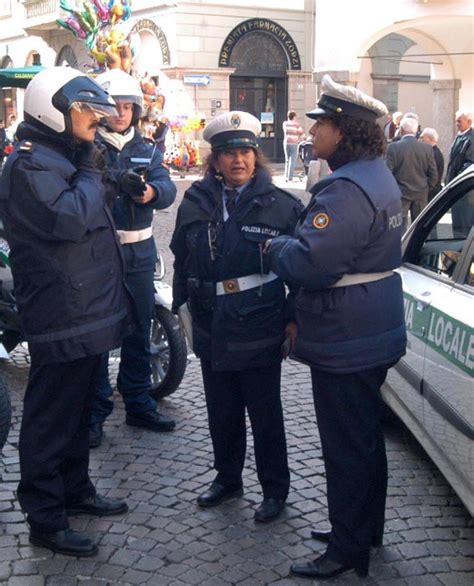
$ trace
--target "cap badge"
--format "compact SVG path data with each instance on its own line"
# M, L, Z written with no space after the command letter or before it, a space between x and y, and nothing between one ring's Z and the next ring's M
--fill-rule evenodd
M314 216L312 223L313 225L316 229L323 229L327 227L329 223L329 216L325 213L319 213Z
M240 116L236 114L234 114L231 118L230 122L234 129L236 129L240 126L241 122Z

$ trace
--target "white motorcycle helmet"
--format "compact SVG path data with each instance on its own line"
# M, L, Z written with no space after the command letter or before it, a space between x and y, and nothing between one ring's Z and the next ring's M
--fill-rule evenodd
M51 67L43 70L34 77L27 87L24 99L24 120L40 128L51 130L61 135L71 135L71 122L69 113L71 109L95 111L99 116L104 117L116 114L115 103L99 84L80 71L67 67Z
M123 71L119 69L111 69L97 76L96 80L105 91L118 102L132 103L134 111L132 121L132 125L136 125L142 114L143 108L143 94L138 80Z

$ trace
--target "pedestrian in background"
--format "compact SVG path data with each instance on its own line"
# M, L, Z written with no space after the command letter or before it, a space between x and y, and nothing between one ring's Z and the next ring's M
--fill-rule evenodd
M309 137L302 141L298 145L298 155L301 160L303 164L304 173L307 177L310 163L313 159L312 137Z
M387 142L391 142L396 135L399 128L400 122L403 116L403 112L397 111L392 114L388 114L388 119L383 129L385 138Z
M121 255L112 218L106 204L104 181L105 163L103 154L93 143L99 120L115 111L114 102L99 85L84 74L71 68L56 67L43 70L28 84L24 99L25 122L18 127L18 141L4 168L0 182L0 210L11 251L10 259L15 286L15 296L31 359L19 441L20 475L18 498L30 526L30 542L66 555L89 556L98 553L94 539L69 528L68 514L110 515L128 511L126 502L97 495L89 476L88 429L95 377L102 353L119 346L128 329L128 302Z
M154 271L157 258L156 247L152 232L153 211L170 207L175 200L176 188L164 166L161 152L145 140L136 128L142 110L143 95L138 81L121 70L114 69L97 76L97 82L115 99L118 115L107 118L105 124L98 128L98 142L105 148L107 168L110 176L115 180L118 196L114 203L113 214L125 262L127 286L133 297L138 315L139 327L122 341L117 387L124 400L127 424L157 432L170 431L176 426L174 420L157 411L157 403L151 396L150 331L154 310ZM99 446L103 437L103 423L113 409L112 391L108 370L108 355L104 354L96 381L97 390L93 402L90 430L90 446Z
M271 235L292 234L302 206L291 194L274 186L256 142L262 127L256 117L244 112L234 111L219 116L209 123L202 136L212 145L203 180L194 183L186 192L179 209L171 249L175 256L173 290L173 305L175 313L184 304L188 304L192 317L194 351L201 361L209 424L214 453L214 465L217 475L209 488L196 499L199 506L212 507L231 497L242 495L242 474L246 451L246 409L250 419L254 440L257 474L263 490L263 501L255 513L255 522L265 522L277 518L284 508L290 481L280 390L282 347L285 337L285 327L293 318L292 302L286 296L284 282L271 272L262 252L264 241Z
M442 180L444 173L444 158L441 151L437 145L439 138L437 131L433 128L426 127L421 133L420 138L423 142L432 146L437 170L437 184L428 192L428 201L430 201L442 190Z
M13 143L15 141L15 137L18 126L17 118L15 114L11 114L8 118L8 125L6 129L6 137L9 141Z
M297 328L293 356L311 367L314 400L325 465L330 531L314 530L311 536L328 544L326 552L311 563L294 563L291 569L294 574L320 579L331 578L353 569L360 577L368 574L370 547L382 545L387 481L387 465L381 421L384 406L380 391L389 367L393 366L405 352L406 339L401 278L393 271L401 264L401 193L382 158L385 142L382 129L375 120L387 113L385 105L354 88L335 83L327 74L322 81L322 91L317 108L306 115L316 121L309 132L313 137L315 156L326 159L334 172L312 188L312 199L300 220L294 237L282 235L267 242L265 249L270 266L282 279L301 286L296 301Z
M283 124L284 138L283 143L285 158L285 181L292 181L296 165L298 153L298 145L304 134L303 130L296 118L296 113L290 110L287 114L287 120Z
M390 143L387 149L387 166L393 174L399 186L402 193L403 230L406 231L408 224L408 214L413 222L428 202L428 193L437 184L438 174L432 146L416 140L416 134L418 130L418 121L413 118L405 118L401 121L400 130L401 140Z
M450 151L446 177L446 183L449 182L469 166L474 163L474 132L472 128L473 114L466 110L460 110L456 112L456 125L458 132L452 145Z

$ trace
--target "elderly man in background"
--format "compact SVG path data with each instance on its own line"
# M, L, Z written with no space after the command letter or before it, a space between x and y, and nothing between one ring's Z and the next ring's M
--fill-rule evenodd
M436 185L438 178L437 170L432 147L416 139L416 134L418 127L418 121L413 118L405 118L401 121L400 128L401 140L390 144L387 150L387 165L392 172L402 192L402 204L403 226L405 231L408 225L408 212L413 222L427 203L429 191Z
M472 113L465 110L459 110L456 114L456 125L458 132L452 145L450 151L446 177L446 184L459 174L471 164L474 163L474 135L472 127L473 116Z
M398 131L400 122L403 116L403 112L397 111L392 114L388 115L388 119L386 124L385 124L383 129L385 138L386 138L387 142L391 142Z
M444 158L441 151L437 145L439 138L438 132L433 128L427 127L421 132L420 139L425 143L431 145L433 149L433 153L437 169L438 175L437 183L429 192L428 197L428 201L432 200L442 188L442 180L444 172Z

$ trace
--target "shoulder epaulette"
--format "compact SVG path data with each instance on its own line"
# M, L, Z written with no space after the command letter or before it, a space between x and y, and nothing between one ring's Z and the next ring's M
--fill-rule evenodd
M18 146L18 151L22 153L32 152L33 150L33 143L30 141L26 140L21 142L19 148Z

